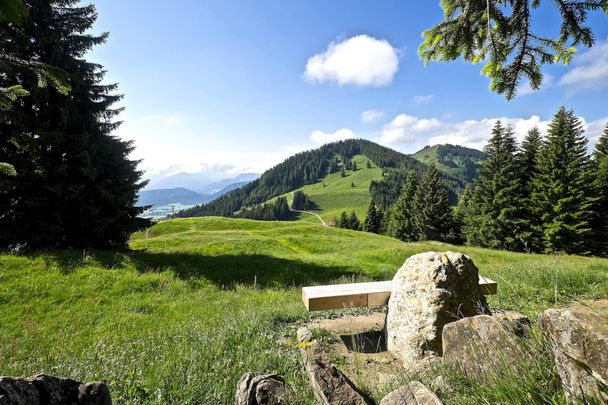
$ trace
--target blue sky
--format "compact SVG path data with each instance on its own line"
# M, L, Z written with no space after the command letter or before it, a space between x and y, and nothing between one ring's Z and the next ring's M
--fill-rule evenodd
M572 65L546 67L549 81L541 91L522 95L512 102L489 92L487 79L479 73L481 67L458 62L424 66L417 54L421 32L440 20L442 15L438 2L372 1L285 1L177 0L173 2L150 0L95 0L99 15L96 31L110 31L109 43L96 48L88 57L108 69L107 81L120 83L120 91L125 94L123 124L117 135L135 141L134 158L143 159L141 166L152 180L178 171L208 172L211 178L249 171L261 172L294 153L334 140L352 136L370 139L404 152L413 152L429 143L452 143L481 148L495 119L507 118L521 135L533 124L544 128L559 105L571 106L586 122L590 139L598 136L608 117L608 17L597 15L590 20L599 40L592 50L580 49ZM555 15L543 11L538 19L541 31L556 32L558 21Z

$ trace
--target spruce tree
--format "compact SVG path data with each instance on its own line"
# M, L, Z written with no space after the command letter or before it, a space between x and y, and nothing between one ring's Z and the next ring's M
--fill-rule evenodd
M416 191L413 203L414 209L414 215L413 220L418 240L426 240L447 241L450 237L452 230L452 214L449 202L447 189L440 177L435 165L431 164L426 171L423 176L419 186Z
M28 69L13 68L7 77L0 76L0 88L6 83L15 83L30 90L30 95L17 101L0 124L0 160L15 165L16 175L11 177L8 191L0 195L0 248L23 246L30 248L102 248L125 247L132 232L149 223L137 217L144 209L135 207L138 192L144 185L136 162L127 158L134 146L110 134L120 125L115 120L121 109L111 108L122 96L115 93L117 86L102 84L104 73L102 66L87 61L84 56L94 46L105 42L108 34L92 35L88 33L98 16L93 5L80 6L78 0L28 0L29 18L19 27L0 25L0 51L25 60L36 54L39 62L66 71L72 91L67 96L54 87L38 88L38 78Z
M342 178L346 177L345 167L343 165L341 169L340 175Z
M540 225L539 219L535 214L533 204L531 199L533 188L533 179L538 174L537 162L543 143L542 137L538 128L534 127L528 133L522 143L519 151L517 155L517 160L519 173L519 177L521 184L522 210L522 219L520 235L523 245L523 249L527 251L536 251L540 250L540 241L542 237L537 231Z
M349 219L347 213L344 211L343 211L340 216L339 221L338 219L337 225L339 228L348 229L349 229L350 225Z
M493 128L491 137L484 150L487 156L480 170L480 176L476 182L471 202L471 209L465 219L465 234L468 244L476 244L487 247L514 250L519 250L522 246L522 226L523 222L521 209L522 191L516 157L516 145L513 131L511 127L504 127L499 120Z
M357 216L355 212L356 211L352 211L348 220L349 228L349 229L356 230L361 230L361 225L360 221Z
M381 229L382 218L382 214L378 210L376 206L372 201L369 206L368 209L364 225L364 230L368 232L379 234Z
M471 185L467 185L463 193L460 197L457 205L453 210L453 242L458 244L463 243L466 241L464 228L465 224L465 219L468 215L468 211L472 195L473 194Z
M353 172L357 171L357 164L355 160L353 160L352 163L352 170Z
M417 234L414 222L414 199L418 185L416 173L412 170L410 170L402 187L401 193L393 205L390 209L390 214L387 225L387 231L388 235L403 241L413 241L417 240Z
M368 159L366 165L367 170L368 169L371 169L372 168L371 163Z
M554 117L549 127L546 143L538 158L538 173L534 178L532 198L536 215L541 219L540 231L544 247L547 252L586 253L590 250L589 239L591 234L590 223L593 202L590 195L589 160L587 154L587 140L584 136L582 122L575 116L573 111L561 107Z
M599 139L595 147L593 154L592 168L593 178L593 194L595 197L593 219L591 223L593 230L592 238L594 242L592 248L594 254L605 257L608 256L608 123L603 134Z

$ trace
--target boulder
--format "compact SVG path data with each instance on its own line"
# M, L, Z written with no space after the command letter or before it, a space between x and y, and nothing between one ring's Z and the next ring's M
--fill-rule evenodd
M61 404L88 405L111 405L112 402L109 390L106 384L102 382L83 383L69 379L63 379L43 374L27 379L20 378L4 377L0 377L0 405L19 405L23 404L34 405L57 405Z
M512 311L496 312L492 315L497 319L514 334L519 337L527 337L531 334L532 322L526 316L520 313Z
M575 304L567 308L553 309L548 309L541 315L540 320L541 327L551 346L555 357L556 367L561 379L567 400L575 404L581 397L597 399L601 402L608 403L608 299L600 301L587 301Z
M286 389L284 379L276 374L272 374L256 376L251 373L247 373L242 376L237 385L237 389L235 397L235 401L236 405L281 405L286 403L285 395Z
M461 318L489 312L485 298L479 286L479 274L477 268L469 257L461 253L447 252L443 253L427 252L409 257L398 271L392 282L386 322L387 344L389 350L403 361L405 368L431 353L442 354L442 342L441 337L444 326Z
M401 388L391 392L381 400L380 405L442 405L442 403L437 396L424 385L417 381L413 381Z
M443 359L444 363L460 367L465 373L478 377L482 377L489 372L494 372L506 367L514 367L524 360L524 353L515 336L499 319L486 315L479 315L474 317L467 318L448 324L444 327L442 339L443 347Z
M308 328L304 327L297 331L298 342L304 365L314 393L318 401L326 405L341 405L345 404L354 405L367 405L371 404L367 397L361 392L356 387L347 377L330 362L319 342L314 338L311 332Z

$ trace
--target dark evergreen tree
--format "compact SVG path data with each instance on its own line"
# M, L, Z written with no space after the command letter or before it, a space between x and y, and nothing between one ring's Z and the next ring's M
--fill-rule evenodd
M0 195L0 247L24 246L28 248L102 248L125 247L132 232L150 223L137 217L145 209L135 207L138 192L144 185L136 161L127 159L134 146L110 134L120 125L115 119L120 110L111 108L122 97L115 93L117 85L103 85L104 72L102 66L87 61L84 56L94 46L105 42L107 34L97 36L88 33L98 16L93 5L80 6L78 0L27 0L29 16L21 26L0 24L0 53L13 55L21 59L31 59L33 54L40 63L59 68L67 73L72 88L68 96L53 87L38 88L39 77L26 68L13 67L8 75L0 75L0 88L9 82L30 90L29 96L18 99L0 125L0 160L15 165L16 175L11 177L9 190Z
M291 208L294 210L304 211L309 210L313 208L313 203L305 193L300 190L296 190L298 191L293 192L293 198Z
M543 245L547 252L585 253L589 252L589 240L591 233L590 224L593 202L590 197L590 185L589 160L587 154L587 141L584 135L581 121L575 116L573 111L561 107L554 117L549 127L546 143L538 158L538 173L534 180L532 198L536 215L542 220L541 232Z
M417 177L415 172L411 169L408 173L400 195L395 203L390 210L390 218L387 225L387 231L388 235L403 241L412 241L417 240L418 235L416 229L414 221L414 200L418 185Z
M344 161L344 166L346 170L352 170L352 161L349 159L348 159L345 157L343 161Z
M346 177L345 167L343 165L341 169L340 175L342 178Z
M451 237L452 231L452 214L446 187L442 181L434 164L431 164L425 173L416 191L413 204L414 208L414 223L418 240L424 240L448 241Z
M366 163L366 168L369 169L373 168L372 167L371 163L368 159Z
M540 220L535 214L531 198L533 189L533 178L538 174L537 163L540 152L543 145L543 141L539 128L535 127L528 132L528 133L521 145L517 158L519 174L519 179L521 183L522 209L522 219L520 237L525 251L536 251L541 250L540 242L543 236L537 231L540 229Z
M247 209L241 211L235 215L237 217L265 221L289 220L292 217L286 197L278 197L275 201L260 205Z
M348 219L348 228L354 230L361 230L361 224L355 212L356 211L352 211Z
M352 169L353 172L357 171L357 165L356 161L353 160L351 165Z
M465 219L468 215L472 194L473 194L472 187L468 185L461 196L457 205L453 210L453 242L460 244L466 241L464 229L465 225Z
M480 176L476 183L470 204L471 208L465 219L465 235L469 244L473 244L500 249L519 250L522 246L522 190L516 158L517 149L512 128L504 127L499 120L493 128L491 137L484 150L488 157L480 170Z
M344 211L343 211L340 216L339 221L338 219L337 225L339 228L348 229L350 228L350 223L349 218L346 212Z
M593 194L595 197L593 219L591 223L593 230L592 238L593 242L592 245L593 253L597 255L607 257L608 255L608 123L603 134L599 139L595 147L593 154L592 168L593 178Z
M381 230L382 220L382 213L378 211L378 210L373 202L370 202L367 213L364 225L364 230L368 232L379 234Z

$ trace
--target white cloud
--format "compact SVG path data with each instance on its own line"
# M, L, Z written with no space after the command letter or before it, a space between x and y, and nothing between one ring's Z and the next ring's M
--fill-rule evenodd
M400 114L384 127L380 136L380 142L397 147L404 146L408 149L425 144L433 145L438 144L453 144L482 149L491 135L492 128L499 119L506 125L512 125L518 141L523 140L529 130L536 126L545 134L549 121L543 121L539 116L532 116L528 119L518 118L490 118L478 120L467 120L459 122L445 122L435 118L419 118L404 114Z
M585 133L589 140L589 148L592 149L595 145L604 131L608 122L608 117L604 117L590 122L585 122L584 125Z
M351 130L346 128L342 128L332 133L328 133L318 130L313 131L310 137L314 142L322 144L334 142L347 139L354 138L354 134Z
M520 96L524 96L529 95L542 90L553 86L555 82L555 78L549 74L544 74L543 81L540 88L538 90L534 90L531 86L529 81L524 82L523 84L518 87L517 94Z
M341 85L370 86L378 87L389 85L398 70L399 63L398 52L389 42L383 39L378 39L365 35L358 35L339 42L332 42L325 52L314 55L308 59L304 75L305 79L314 83L318 83L327 81L336 82Z
M598 43L587 51L578 56L574 56L574 61L575 67L560 78L559 85L567 87L575 91L599 89L608 85L608 39Z
M178 126L182 124L183 122L183 118L179 115L175 114L170 116L165 119L165 124L168 126Z
M381 142L389 144L396 143L406 143L414 140L418 134L427 133L441 126L440 122L436 118L428 119L422 119L404 114L400 114L393 119L390 123L386 124L382 130L380 138Z
M364 111L361 115L361 121L364 123L372 123L384 117L385 115L384 111L373 109L372 110L368 110Z
M412 102L415 104L422 104L431 102L434 98L434 96L433 94L429 94L427 95L419 95L415 96L412 98Z

